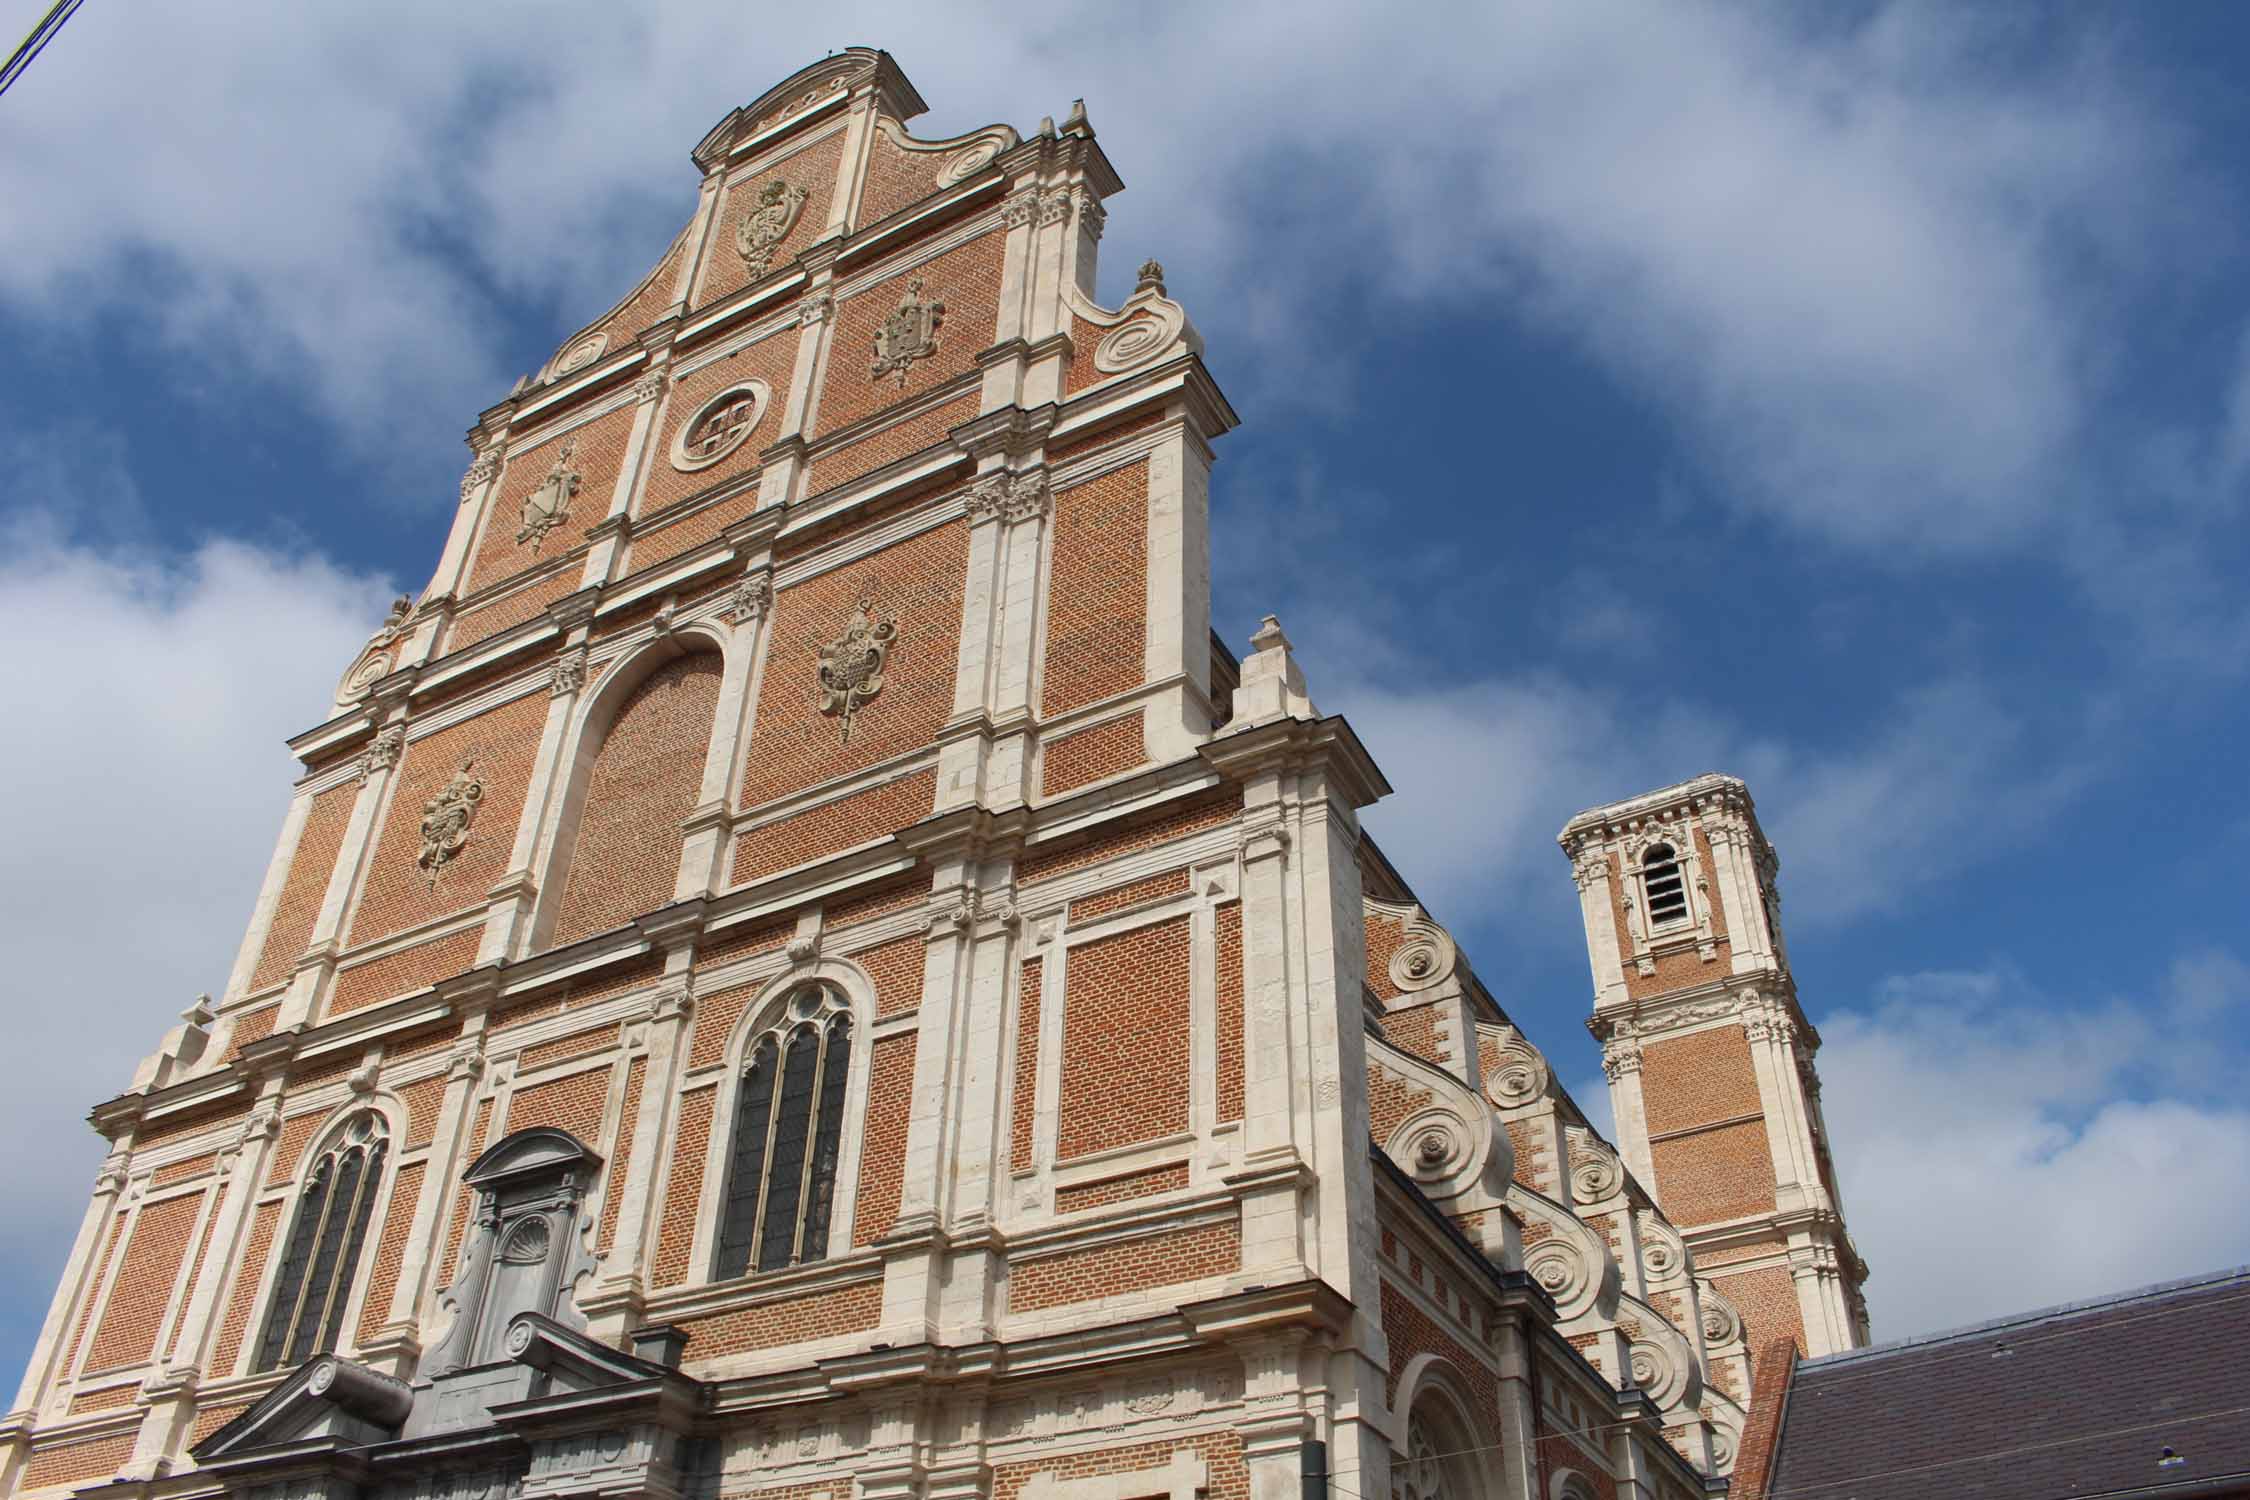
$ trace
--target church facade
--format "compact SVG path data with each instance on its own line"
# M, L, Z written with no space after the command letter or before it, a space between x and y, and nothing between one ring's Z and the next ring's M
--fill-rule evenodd
M1282 627L1269 617L1239 659L1210 631L1207 501L1213 446L1236 422L1155 262L1118 308L1092 297L1104 199L1123 187L1085 117L918 139L919 96L887 54L855 48L812 65L721 121L692 152L701 183L686 227L647 278L481 417L437 574L348 664L330 717L291 742L305 766L225 993L192 1009L93 1123L110 1148L0 1443L0 1494L360 1500L637 1495L768 1500L1466 1500L1688 1500L1731 1471L1761 1361L1864 1343L1865 1321L1779 918L1776 858L1741 782L1715 775L1585 813L1562 832L1583 909L1618 1141L1601 1137L1358 821L1389 788L1346 722L1319 713Z

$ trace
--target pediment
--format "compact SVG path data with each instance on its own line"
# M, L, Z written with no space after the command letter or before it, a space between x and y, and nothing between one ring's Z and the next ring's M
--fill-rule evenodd
M323 1355L305 1364L257 1403L190 1449L193 1457L203 1466L280 1449L328 1446L362 1446L395 1438L413 1407L413 1390L406 1382L331 1355Z
M514 1182L568 1175L583 1184L601 1164L601 1158L565 1130L547 1127L534 1127L511 1134L482 1153L461 1180L468 1186L488 1190Z
M504 1344L508 1358L542 1372L562 1388L582 1392L667 1378L685 1379L676 1369L609 1347L550 1317L526 1311L510 1321Z

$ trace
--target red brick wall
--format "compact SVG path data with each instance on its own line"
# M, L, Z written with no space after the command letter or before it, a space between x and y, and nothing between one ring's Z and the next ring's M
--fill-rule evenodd
M551 938L557 947L618 926L672 902L680 865L683 820L697 806L723 675L723 661L716 651L694 651L660 666L631 692L603 740L588 777L585 801Z
M634 1057L629 1063L616 1141L605 1170L604 1200L596 1248L605 1255L613 1248L626 1178L633 1151L639 1110L645 1081L646 1057Z
M588 529L605 518L622 475L623 461L637 406L630 403L510 457L497 494L488 504L488 514L463 593L477 591L539 562L568 552L581 543ZM571 445L569 464L580 476L580 490L565 503L569 519L551 529L543 539L516 540L523 524L523 503L541 484L565 445Z
M467 1186L457 1188L440 1259L445 1284L449 1284L458 1270L472 1207L473 1194ZM464 1162L473 1164L490 1140L494 1100L488 1096L478 1102Z
M1190 1184L1186 1163L1175 1163L1061 1188L1056 1193L1056 1212L1068 1213L1185 1188Z
M487 890L506 870L550 698L535 692L407 745L351 925L351 942L370 943L420 923L484 903ZM473 761L471 774L483 780L484 790L465 845L444 868L435 889L417 859L421 849L420 827L425 803L443 789L465 761Z
M871 1244L895 1225L900 1207L917 1046L917 1034L908 1032L877 1042L872 1056L868 1109L863 1137L854 1221L853 1245Z
M684 230L645 283L626 304L592 331L606 331L611 335L605 355L618 353L639 333L656 320L671 304L680 264L689 251L689 236Z
M1026 884L1102 862L1114 856L1152 847L1227 823L1242 811L1239 790L1225 787L1147 822L1103 832L1082 842L1028 856L1017 863L1018 884Z
M737 839L733 877L736 884L744 884L791 867L833 855L894 833L929 815L935 798L936 774L934 770L908 774L870 789L810 808L806 812L743 832Z
M278 1004L240 1013L236 1016L223 1057L223 1061L233 1061L245 1047L271 1034L279 1011Z
M870 135L870 148L855 229L868 227L938 191L937 177L948 158L948 154L908 151L895 144L879 129Z
M1755 1070L1746 1034L1739 1026L1727 1025L1643 1044L1642 1084L1648 1129L1654 1135L1762 1111Z
M63 1365L65 1371L74 1368L95 1308L95 1301L110 1263L123 1236L128 1215L122 1211L112 1215L101 1252L79 1308L74 1332Z
M928 944L921 935L910 935L850 956L851 960L867 971L875 989L877 1017L882 1018L917 1010L922 1002L924 971Z
M1753 1352L1753 1385L1763 1384L1757 1364L1777 1341L1790 1342L1803 1354L1805 1345L1802 1311L1789 1270L1779 1266L1770 1266L1731 1274L1713 1273L1712 1282L1740 1311L1745 1327L1744 1342Z
M250 987L253 992L284 982L309 943L359 789L356 782L348 781L316 795L295 849Z
M244 1249L235 1262L234 1281L227 1298L211 1369L215 1376L225 1376L233 1373L249 1323L259 1306L266 1260L281 1213L288 1205L286 1201L261 1205L254 1211Z
M1372 1139L1379 1144L1387 1142L1392 1134L1408 1115L1429 1102L1432 1096L1429 1091L1407 1083L1371 1060L1367 1069L1370 1109L1370 1131Z
M1062 1044L1058 1157L1067 1159L1185 1130L1189 1123L1190 1057L1189 989L1191 953L1189 919L1183 916L1079 945L1069 955Z
M1386 1390L1394 1402L1399 1395L1398 1385L1408 1363L1419 1354L1431 1354L1450 1361L1474 1395L1475 1415L1489 1424L1499 1409L1498 1383L1488 1363L1462 1343L1452 1330L1432 1317L1402 1289L1387 1278L1382 1283L1380 1295L1381 1321L1391 1357ZM1489 1427L1476 1435L1481 1439L1497 1438L1498 1434Z
M952 707L967 553L967 526L959 521L911 537L866 558L779 591L773 606L772 641L764 672L740 806L749 809L931 743ZM842 740L841 719L821 713L818 677L821 650L841 637L863 598L893 617L897 631L885 664L885 687L856 715L848 744ZM914 816L927 815L927 802Z
M1233 1272L1241 1266L1239 1224L1233 1220L1186 1230L1152 1234L1013 1263L1009 1273L1009 1304L1011 1312L1022 1313Z
M20 1488L26 1491L65 1485L74 1485L112 1476L132 1456L136 1434L131 1431L118 1435L62 1444L42 1444L35 1446L21 1476Z
M1651 1142L1652 1160L1667 1216L1676 1226L1692 1226L1772 1209L1775 1199L1769 1137L1761 1119Z
M1250 1489L1239 1437L1232 1432L1214 1432L1092 1452L1039 1457L993 1469L992 1500L1018 1500L1027 1484L1037 1474L1050 1471L1066 1481L1161 1468L1169 1464L1176 1449L1192 1448L1206 1463L1207 1487L1197 1492L1205 1500L1248 1500ZM1388 1490L1369 1489L1370 1500L1384 1500Z
M766 275L778 274L820 237L829 217L840 163L843 134L840 129L821 142L804 147L773 167L726 189L708 251L697 300L698 306L712 304L749 284L748 266L735 247L740 221L756 209L758 189L777 178L806 193L801 209L787 235L772 252Z
M614 1023L605 1023L593 1028L558 1037L523 1049L519 1056L517 1071L519 1079L555 1064L612 1049L620 1043L620 1028Z
M609 1087L611 1068L603 1066L572 1074L555 1080L516 1090L508 1109L508 1130L510 1134L536 1126L563 1129L581 1141L598 1149Z
M690 1365L697 1361L871 1329L880 1321L881 1285L879 1278L823 1292L798 1295L711 1316L674 1320L688 1336L685 1355Z
M1183 867L1147 877L1074 901L1070 904L1069 917L1073 925L1084 924L1103 915L1145 902L1187 894L1190 888L1189 871Z
M208 1192L194 1192L150 1204L142 1210L127 1239L119 1271L92 1340L85 1363L88 1372L140 1363L153 1357L159 1325L168 1306L179 1271L190 1248L190 1237Z
M1049 612L1045 645L1042 709L1048 715L1061 714L1139 685L1143 681L1146 629L1147 507L1148 464L1144 459L1055 494Z
M1381 1018L1380 1025L1384 1038L1394 1046L1435 1066L1443 1066L1436 1028L1437 1011L1435 1006L1425 1005L1411 1009L1387 1013Z
M820 396L816 431L829 433L974 370L976 357L994 342L1006 234L993 231L911 269L870 286L840 302L835 313L835 333ZM935 353L913 361L902 385L895 374L871 377L876 330L896 309L913 279L922 281L921 297L945 303Z
M718 1089L707 1085L682 1097L673 1145L670 1174L660 1212L658 1242L652 1261L652 1282L658 1286L676 1286L688 1280L707 1151Z
M1044 959L1036 957L1023 962L1020 973L1011 1126L1011 1165L1016 1168L1029 1167L1033 1160L1037 1070L1041 1014Z
M548 608L578 589L580 576L579 566L574 563L458 615L447 629L443 647L444 653L455 653L543 615Z
M474 964L483 929L471 928L338 971L324 1007L324 1015L330 1018L410 993L467 971Z
M1245 965L1242 906L1237 902L1230 902L1215 909L1216 1004L1216 1062L1217 1120L1223 1122L1243 1119L1246 1073L1244 1033Z
M1403 921L1373 912L1366 912L1365 919L1366 977L1369 988L1382 1000L1396 999L1402 992L1393 981L1389 972L1391 959L1404 942L1404 926Z
M814 455L807 469L807 495L818 495L848 483L885 466L946 442L951 429L976 417L981 398L973 391L915 415L900 419L856 439Z
M1072 437L1068 442L1048 446L1047 457L1049 464L1058 466L1082 455L1120 442L1156 426L1165 420L1164 411L1157 409L1100 428L1092 432ZM1077 358L1091 363L1091 345L1081 350Z
M365 1343L388 1321L391 1300L396 1291L426 1164L415 1162L399 1167L387 1207L383 1230L373 1252L357 1339Z
M1047 744L1042 757L1042 794L1051 797L1104 779L1143 764L1148 759L1142 743L1142 715L1135 712Z

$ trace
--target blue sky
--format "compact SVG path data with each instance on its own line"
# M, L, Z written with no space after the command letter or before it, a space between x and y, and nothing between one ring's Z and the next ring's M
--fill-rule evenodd
M16 1196L0 1235L0 1365L28 1349L99 1154L76 1118L120 1087L179 1007L222 982L288 795L283 735L310 724L390 594L424 584L451 513L468 421L639 278L692 208L691 146L722 113L833 46L886 45L933 104L924 135L1087 108L1131 190L1110 203L1102 292L1157 255L1241 415L1214 479L1215 624L1238 647L1264 611L1283 617L1322 708L1349 714L1400 791L1369 823L1501 998L1594 1105L1584 952L1556 829L1577 808L1714 768L1746 776L1781 852L1788 924L1880 1337L2250 1259L2244 896L2250 466L2250 299L2243 276L2250 18L2231 4L2055 8L1516 5L1015 7L476 6L140 8L94 0L0 107L0 624L17 723L0 756L20 803L0 866L20 1046L0 1066L0 1166ZM42 7L6 0L19 33Z

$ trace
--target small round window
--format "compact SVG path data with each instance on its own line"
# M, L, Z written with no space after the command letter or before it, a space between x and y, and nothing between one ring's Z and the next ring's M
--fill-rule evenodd
M766 383L753 379L729 388L705 404L678 431L673 441L672 462L676 468L687 471L699 470L720 462L741 447L759 423L770 397Z

